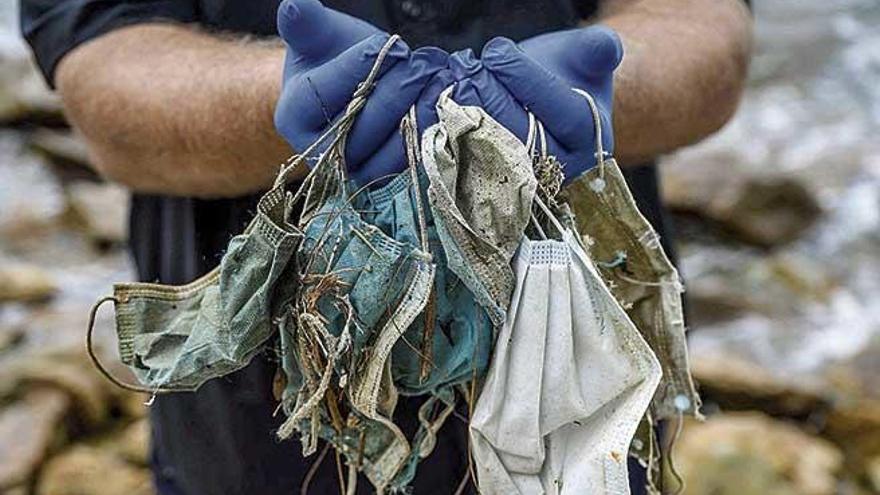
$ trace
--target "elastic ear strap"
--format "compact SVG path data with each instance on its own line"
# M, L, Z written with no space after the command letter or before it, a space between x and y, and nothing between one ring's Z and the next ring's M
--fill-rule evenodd
M86 337L86 346L88 355L96 368L106 379L120 388L135 392L150 394L170 393L176 391L172 389L158 388L149 388L139 385L126 383L116 377L104 366L95 353L93 343L93 335L97 312L104 303L111 301L119 304L119 300L114 296L105 296L96 302L92 307L90 312Z
M429 253L429 249L427 232L425 211L422 201L418 171L418 160L421 155L419 147L416 106L412 105L409 110L408 113L401 122L401 131L403 135L406 147L407 158L411 179L420 231L420 237L422 250L426 253Z
M534 197L534 200L538 205L545 213L550 221L560 234L565 234L566 228L561 225L553 213L545 203L541 200L540 196L536 194Z
M537 129L536 118L532 112L528 111L528 124L529 124L527 137L526 140L525 145L531 157L534 158L535 154L535 149L536 137Z
M599 112L598 107L593 97L587 92L578 88L571 88L577 93L584 97L586 99L591 111L593 118L595 131L596 149L596 157L597 163L600 167L604 168L605 151L603 145L603 138L600 113Z

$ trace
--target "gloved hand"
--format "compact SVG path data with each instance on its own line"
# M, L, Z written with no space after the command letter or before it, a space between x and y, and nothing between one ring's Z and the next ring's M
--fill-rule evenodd
M304 151L344 111L359 83L365 79L389 35L366 22L325 7L317 0L286 0L278 7L278 31L287 46L281 94L275 110L275 124L278 131L297 151ZM400 121L428 84L447 66L448 53L438 48L429 47L412 50L402 41L398 41L387 54L371 94L354 123L346 142L345 159L351 178L361 184L403 170L406 164L403 142L398 130ZM434 111L431 103L421 114L428 119ZM430 104L426 97L422 106Z
M622 58L622 45L614 32L605 27L595 26L541 35L523 42L518 46L507 38L495 38L485 45L479 61L470 51L459 52L450 56L450 66L458 82L453 98L460 104L481 105L494 118L525 142L528 131L528 115L522 107L527 107L544 125L547 135L549 153L554 155L563 163L566 179L571 180L596 164L593 116L585 99L570 89L575 87L589 92L596 100L602 122L603 144L606 150L613 151L612 120L612 74Z

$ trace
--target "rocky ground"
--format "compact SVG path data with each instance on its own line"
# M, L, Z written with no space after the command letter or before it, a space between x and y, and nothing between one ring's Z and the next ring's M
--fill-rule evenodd
M880 146L873 131L880 127L880 37L873 28L880 19L880 7L872 0L765 0L757 3L758 46L749 91L735 120L714 138L663 160L664 195L675 212L682 268L687 280L694 370L706 402L707 422L686 422L675 446L675 464L688 482L684 493L698 495L815 495L880 493L880 305ZM15 30L11 1L0 5L0 493L50 495L150 494L144 397L121 392L95 373L84 352L84 336L89 306L116 282L133 277L125 247L128 193L90 174L82 142L64 127L57 100L40 81ZM106 361L116 359L110 315L99 315L98 344Z

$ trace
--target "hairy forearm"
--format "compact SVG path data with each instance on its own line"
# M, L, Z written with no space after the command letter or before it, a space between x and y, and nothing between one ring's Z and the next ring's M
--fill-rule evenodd
M752 38L751 16L742 0L613 0L605 4L599 22L616 30L623 40L625 55L615 77L614 124L616 156L622 164L636 164L702 139L721 127L735 112L746 78Z
M220 38L186 26L163 24L146 24L119 29L80 46L63 59L56 74L56 80L68 117L86 139L94 165L100 173L137 191L205 197L235 196L257 191L269 185L280 164L292 151L275 132L272 117L279 90L284 49L279 45Z

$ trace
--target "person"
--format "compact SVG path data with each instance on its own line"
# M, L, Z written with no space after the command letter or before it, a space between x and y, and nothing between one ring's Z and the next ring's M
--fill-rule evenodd
M374 89L375 109L360 116L345 153L356 179L369 180L397 168L396 112L414 103L431 111L429 88L456 81L458 99L496 109L493 116L513 129L522 124L523 98L537 114L542 107L556 151L577 150L576 121L552 118L566 97L534 83L584 77L584 73L564 74L558 60L579 60L586 68L606 54L597 89L606 88L605 117L612 118L615 152L641 210L661 235L667 251L672 251L651 159L711 134L731 118L743 88L751 45L751 16L743 0L327 0L328 11L315 1L287 0L279 13L279 0L21 0L21 27L48 82L60 93L69 120L86 141L97 172L133 190L129 241L140 280L179 284L193 280L216 265L229 239L243 229L253 213L257 197L271 182L282 161L320 132L347 101L341 96L359 70L344 55L371 53L364 41L381 33L399 33L406 43L393 58ZM278 359L267 353L233 375L206 383L198 392L159 396L151 407L152 463L161 495L288 494L299 490L316 458L302 458L297 441L277 442L272 435L284 418L274 415L273 379ZM467 432L465 410L441 430L435 451L422 463L412 488L415 494L451 494L467 474ZM337 493L336 465L332 460L319 464L310 483L313 493ZM404 428L416 428L413 406L404 398L398 408ZM616 36L600 29L571 38L572 28L598 23L612 29ZM606 53L621 43L626 56ZM542 44L541 33L559 34ZM286 47L276 40L277 29L284 35ZM520 71L538 75L520 81ZM609 77L616 63L612 96ZM521 43L492 40L499 35ZM633 480L635 493L643 482ZM579 37L584 43L564 41Z

